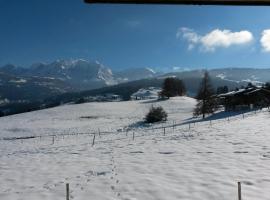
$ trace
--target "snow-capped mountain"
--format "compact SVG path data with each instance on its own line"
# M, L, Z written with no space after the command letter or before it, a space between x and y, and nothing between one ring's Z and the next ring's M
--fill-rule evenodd
M26 76L15 75L10 73L0 71L0 101L4 99L11 103L14 102L28 102L39 101L49 97L69 92L75 91L69 84L59 79L49 78L44 77Z
M7 100L11 102L39 101L48 98L54 97L60 94L72 92L78 92L75 96L82 95L81 91L90 90L97 89L99 90L92 91L96 94L115 93L123 95L127 100L132 93L143 87L161 87L164 78L170 76L177 77L183 80L187 88L188 94L192 96L196 93L203 74L205 70L200 69L191 71L173 72L165 74L157 73L149 68L131 68L116 72L105 66L97 61L89 61L80 59L74 60L59 60L49 63L36 63L27 68L20 67L9 64L0 68L0 100ZM247 85L247 82L252 82L258 84L265 82L270 81L270 69L240 68L222 68L209 70L214 88L225 85L232 89ZM74 94L67 94L68 99L72 99Z
M220 78L225 80L236 81L251 82L255 84L259 84L263 83L268 82L270 81L270 69L247 68L225 68L221 69L214 69L209 72L213 75L212 76L220 77Z
M50 63L36 63L27 68L17 66L10 64L0 67L0 99L7 99L10 101L29 101L38 100L69 92L79 92L81 91L95 89L130 81L143 79L147 78L151 78L155 76L155 72L148 68L142 68L126 70L121 72L113 73L111 69L96 61L89 61L81 59L71 60L57 60Z
M150 69L152 68L145 67L147 68L135 68L127 69L117 72L115 72L115 76L117 81L119 82L123 82L137 80L149 78L152 78L158 75L157 74L154 70Z
M97 61L88 61L81 59L75 60L57 60L53 62L49 63L36 63L27 68L18 67L13 65L6 65L0 68L0 72L1 72L18 76L43 77L57 79L61 80L68 83L78 90L83 90L94 89L106 86L113 85L124 82L149 78L155 77L156 73L152 69L148 68L141 68L129 69L113 73L111 69L103 65Z
M253 68L221 68L217 69L212 69L208 70L209 73L213 80L214 79L225 80L225 81L238 83L244 85L248 83L248 82L252 82L254 84L261 84L270 81L270 70L269 68L265 69ZM166 76L173 76L181 78L179 79L194 78L200 78L202 77L205 70L201 69L197 69L199 70L195 70L180 72L173 72L163 75L163 77Z
M77 60L58 60L48 64L42 63L33 64L25 74L29 76L50 77L60 79L70 83L79 90L92 89L108 85L116 84L111 70L98 62L97 61L93 62L86 61L86 60L79 59Z

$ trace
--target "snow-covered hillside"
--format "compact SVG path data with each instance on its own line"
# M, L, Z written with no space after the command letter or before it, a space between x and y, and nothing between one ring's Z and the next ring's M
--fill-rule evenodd
M237 198L237 181L242 181L243 199L249 200L258 199L268 199L270 195L270 157L269 134L270 126L269 122L270 115L266 109L256 113L252 112L243 115L237 115L216 120L188 124L192 119L192 110L195 104L195 100L187 97L180 97L164 101L147 100L143 101L92 103L77 105L67 105L51 109L0 118L1 135L0 146L0 178L2 183L0 187L0 199L17 200L65 199L65 183L70 183L71 199L78 200L92 199L99 200L114 199L129 200L172 200L176 199L193 200L229 200ZM140 126L141 121L148 110L152 105L162 105L169 114L168 122L151 126ZM21 137L23 136L42 136L30 139L2 140L8 137ZM93 135L95 131L95 145L92 147Z
M139 100L146 99L158 99L159 97L159 93L161 92L161 88L150 87L148 88L142 88L140 89L136 92L131 95L131 99L136 100L141 99Z
M11 137L39 135L45 135L75 133L95 132L99 129L102 131L117 131L118 129L122 129L126 127L133 127L140 123L152 105L162 105L169 114L169 120L182 120L191 117L191 112L196 102L194 99L186 97L173 98L169 101L159 101L155 100L132 102L134 101L114 102L91 103L68 105L43 110L0 118L0 123L1 131L0 138L5 137Z

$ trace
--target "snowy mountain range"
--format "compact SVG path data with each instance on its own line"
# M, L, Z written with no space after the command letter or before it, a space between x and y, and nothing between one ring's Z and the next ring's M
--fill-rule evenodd
M114 73L115 77L118 82L122 82L138 80L143 79L149 78L153 78L159 75L159 73L157 73L153 70L150 68L130 68L132 69L127 69L120 71Z
M80 59L74 60L57 60L50 63L36 63L27 68L19 67L11 64L0 67L0 100L5 102L9 101L41 101L44 99L54 97L58 95L73 92L79 92L108 87L105 89L95 90L95 94L106 91L113 93L121 91L128 95L136 89L144 87L161 87L163 79L169 76L177 77L183 80L186 85L188 92L191 96L195 94L204 71L200 69L189 71L162 73L156 72L149 68L132 68L119 71L115 71L105 66L97 61L89 61ZM270 81L270 69L236 68L221 68L209 70L214 87L227 85L231 89L238 87L244 86L249 82L259 84Z
M251 82L254 84L261 84L270 81L270 68L262 69L264 68L258 69L260 68L219 68L215 69L207 70L212 78L216 78L221 80L225 80L231 82L233 82L245 85L246 83ZM182 79L189 78L200 78L203 76L204 70L200 69L196 70L187 71L179 72L174 72L165 74L165 76L174 76L178 77Z
M85 90L94 89L106 86L113 85L124 82L142 79L145 78L151 78L155 76L155 72L148 68L144 68L130 69L113 73L111 69L103 65L97 61L88 61L81 59L75 60L57 60L51 63L36 63L28 68L24 68L15 66L10 64L4 66L0 68L1 73L7 74L19 77L38 77L54 79L65 82L72 86L76 90L80 91Z

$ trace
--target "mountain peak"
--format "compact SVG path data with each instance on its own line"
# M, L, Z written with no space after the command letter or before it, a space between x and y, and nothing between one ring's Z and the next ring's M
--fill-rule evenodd
M156 74L156 72L152 69L148 67L145 68L145 69L153 73L154 74Z

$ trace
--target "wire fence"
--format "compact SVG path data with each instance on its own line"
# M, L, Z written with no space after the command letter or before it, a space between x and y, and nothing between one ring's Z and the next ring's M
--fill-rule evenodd
M101 142L112 141L112 139L104 140L104 136L111 136L109 135L118 136L124 136L115 139L118 140L125 139L131 133L137 137L141 136L162 134L165 135L178 131L182 133L186 133L187 132L196 126L207 125L210 127L227 122L244 119L262 112L269 112L269 109L264 109L260 110L255 110L248 112L237 113L237 114L232 116L228 116L218 119L207 118L205 119L195 118L191 120L187 121L179 120L172 120L165 122L161 123L157 126L151 125L146 126L130 127L128 126L124 127L120 127L115 130L107 131L102 130L103 127L97 128L97 130L93 130L86 132L76 132L76 130L72 130L70 129L61 133L47 134L39 135L35 135L16 137L6 137L0 138L0 140L8 141L23 140L37 139L41 140L50 138L53 144L55 140L60 138L65 139L65 137L84 136L91 136L96 139L95 136L97 135L99 139L98 141Z
M92 130L88 132L77 132L73 130L69 130L63 133L48 134L40 135L34 135L18 137L4 137L0 139L1 140L10 141L19 140L24 141L22 140L37 139L42 140L44 139L51 140L52 144L54 144L56 140L60 138L65 139L65 137L80 136L93 136L92 147L97 142L106 142L113 141L113 138L107 139L103 136L119 136L114 140L119 140L126 139L131 133L133 139L139 137L155 135L166 135L177 132L184 134L188 132L196 126L207 125L210 127L227 122L244 119L262 112L269 112L269 109L259 109L247 112L239 112L234 115L221 118L217 119L210 117L205 119L195 118L191 120L187 121L179 120L172 120L165 122L158 124L160 125L154 126L155 125L132 127L121 127L111 131L103 131L101 127L94 131Z
M209 118L204 120L200 119L193 119L188 121L172 120L153 126L132 128L128 127L121 127L116 130L108 131L102 131L101 127L95 131L83 132L71 132L56 134L40 135L21 137L16 137L2 138L1 140L6 142L10 142L19 141L22 143L25 141L37 141L45 143L49 145L54 145L61 140L70 139L73 141L77 141L73 137L88 136L80 145L88 145L94 147L98 144L106 143L111 142L115 142L121 140L135 140L138 138L149 136L168 136L174 134L180 134L184 137L188 137L192 136L191 133L199 135L200 133L195 127L202 126L208 126L209 128L213 128L217 125L227 123L238 120L243 120L259 113L266 113L270 111L267 109L263 109L261 110L255 110L248 112L239 113L236 115L224 117L219 119L215 119ZM70 187L69 183L66 183L66 200L70 200ZM241 184L242 183L238 182L238 200L242 200L241 189ZM67 147L73 144L67 143L66 146Z

